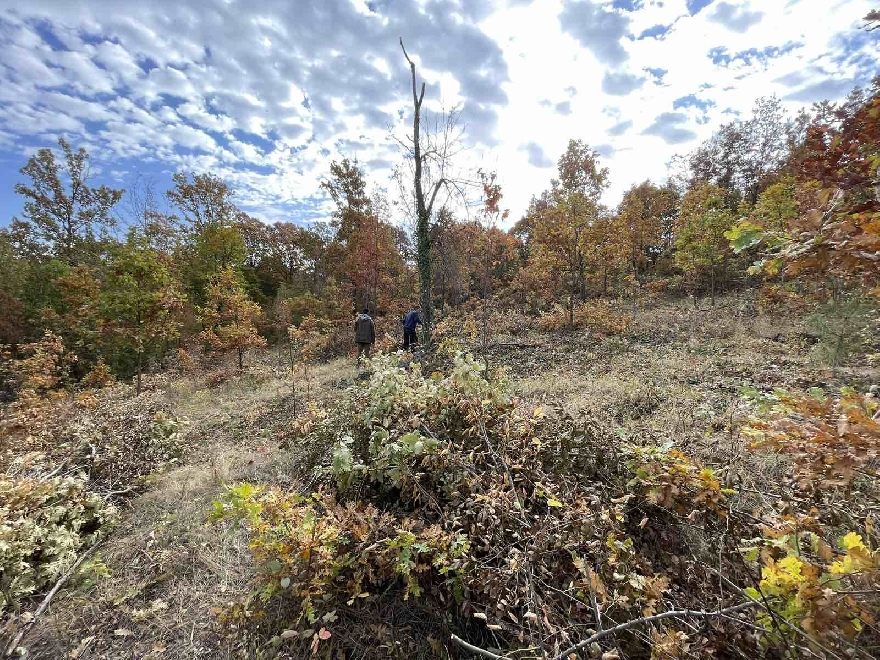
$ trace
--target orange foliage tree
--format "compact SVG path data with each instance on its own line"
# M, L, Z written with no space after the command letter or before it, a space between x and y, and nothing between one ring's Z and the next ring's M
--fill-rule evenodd
M880 77L869 91L854 94L842 105L820 104L806 129L804 140L793 153L792 166L796 179L795 198L783 225L772 226L747 219L739 223L728 234L734 249L740 251L756 246L764 253L753 269L773 274L784 268L789 275L830 276L844 283L853 282L876 287L880 282Z
M200 335L201 340L211 349L218 352L237 351L239 369L243 369L243 355L246 348L264 346L267 340L259 335L255 323L261 312L259 305L249 299L234 269L227 268L213 277L207 290L207 304L201 310L201 319L204 329Z

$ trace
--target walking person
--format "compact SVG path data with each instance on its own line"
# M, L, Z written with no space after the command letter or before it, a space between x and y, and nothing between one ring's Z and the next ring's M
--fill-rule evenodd
M357 365L360 366L363 357L370 358L371 348L375 341L375 326L372 318L370 317L368 308L364 308L363 312L358 316L354 323L355 339L358 349Z
M417 326L422 325L422 321L420 315L420 310L417 306L407 313L402 320L404 332L404 339L403 350L410 350L413 345L418 344Z

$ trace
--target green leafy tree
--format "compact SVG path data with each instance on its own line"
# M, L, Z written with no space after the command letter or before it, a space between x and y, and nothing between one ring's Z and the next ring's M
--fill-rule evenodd
M246 348L264 346L267 340L259 334L254 323L261 313L260 307L248 298L247 294L233 269L228 268L216 274L212 279L207 292L207 304L200 310L201 321L204 327L200 337L210 349L219 352L237 351L239 368L243 369L243 355Z
M24 288L28 280L30 269L29 261L19 256L9 234L5 231L0 231L0 308L3 312L0 316L0 344L17 344L23 341L28 333L28 321L23 300Z
M102 311L116 345L134 354L135 361L137 394L140 394L144 359L155 351L157 346L177 337L179 333L179 314L184 304L184 299L160 254L149 245L148 239L133 233L127 242L114 248L105 283L101 295Z
M676 264L692 277L699 277L700 273L708 270L712 305L715 299L716 269L724 263L728 253L725 235L733 223L733 215L725 205L725 192L720 187L710 184L704 184L687 192L682 199L680 214L675 229Z
M247 249L241 226L249 218L233 203L234 191L223 181L211 173L193 174L179 172L173 175L174 188L166 193L168 200L181 212L185 238L179 250L177 259L182 276L190 292L197 302L204 302L206 298L206 289L213 276L227 268L242 266L245 260Z
M88 185L90 174L90 156L83 147L75 152L63 138L58 140L64 158L59 162L51 149L43 148L30 158L21 173L30 179L30 184L16 183L15 192L26 198L23 215L34 226L36 237L49 245L53 255L72 265L88 260L90 249L99 230L115 225L111 212L123 195L123 191L101 186L96 188Z
M52 260L44 271L52 276L46 298L47 306L40 311L41 326L52 330L63 338L65 347L76 356L76 362L72 370L75 378L83 376L97 360L101 351L104 320L100 310L101 281L97 269L86 265L70 267L59 260Z
M734 253L738 254L763 243L764 248L780 246L788 237L790 227L799 217L798 189L795 180L790 177L785 177L780 181L770 186L761 193L754 208L728 230L725 234ZM765 269L769 274L783 274L781 260L776 259L768 262Z

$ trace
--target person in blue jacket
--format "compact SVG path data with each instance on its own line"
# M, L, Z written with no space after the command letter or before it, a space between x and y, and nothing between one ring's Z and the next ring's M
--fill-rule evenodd
M418 325L422 325L419 308L414 308L403 317L402 321L404 332L404 342L403 346L404 350L408 350L414 345L418 343L418 339L416 330Z

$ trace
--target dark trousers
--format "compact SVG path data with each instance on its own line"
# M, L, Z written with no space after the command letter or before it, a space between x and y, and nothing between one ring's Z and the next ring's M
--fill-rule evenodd
M371 347L371 343L367 343L357 342L358 352L358 363L360 363L363 355L368 359L370 358Z
M408 330L404 329L404 343L403 347L405 351L411 348L411 346L418 344L418 339L417 334L415 330Z

